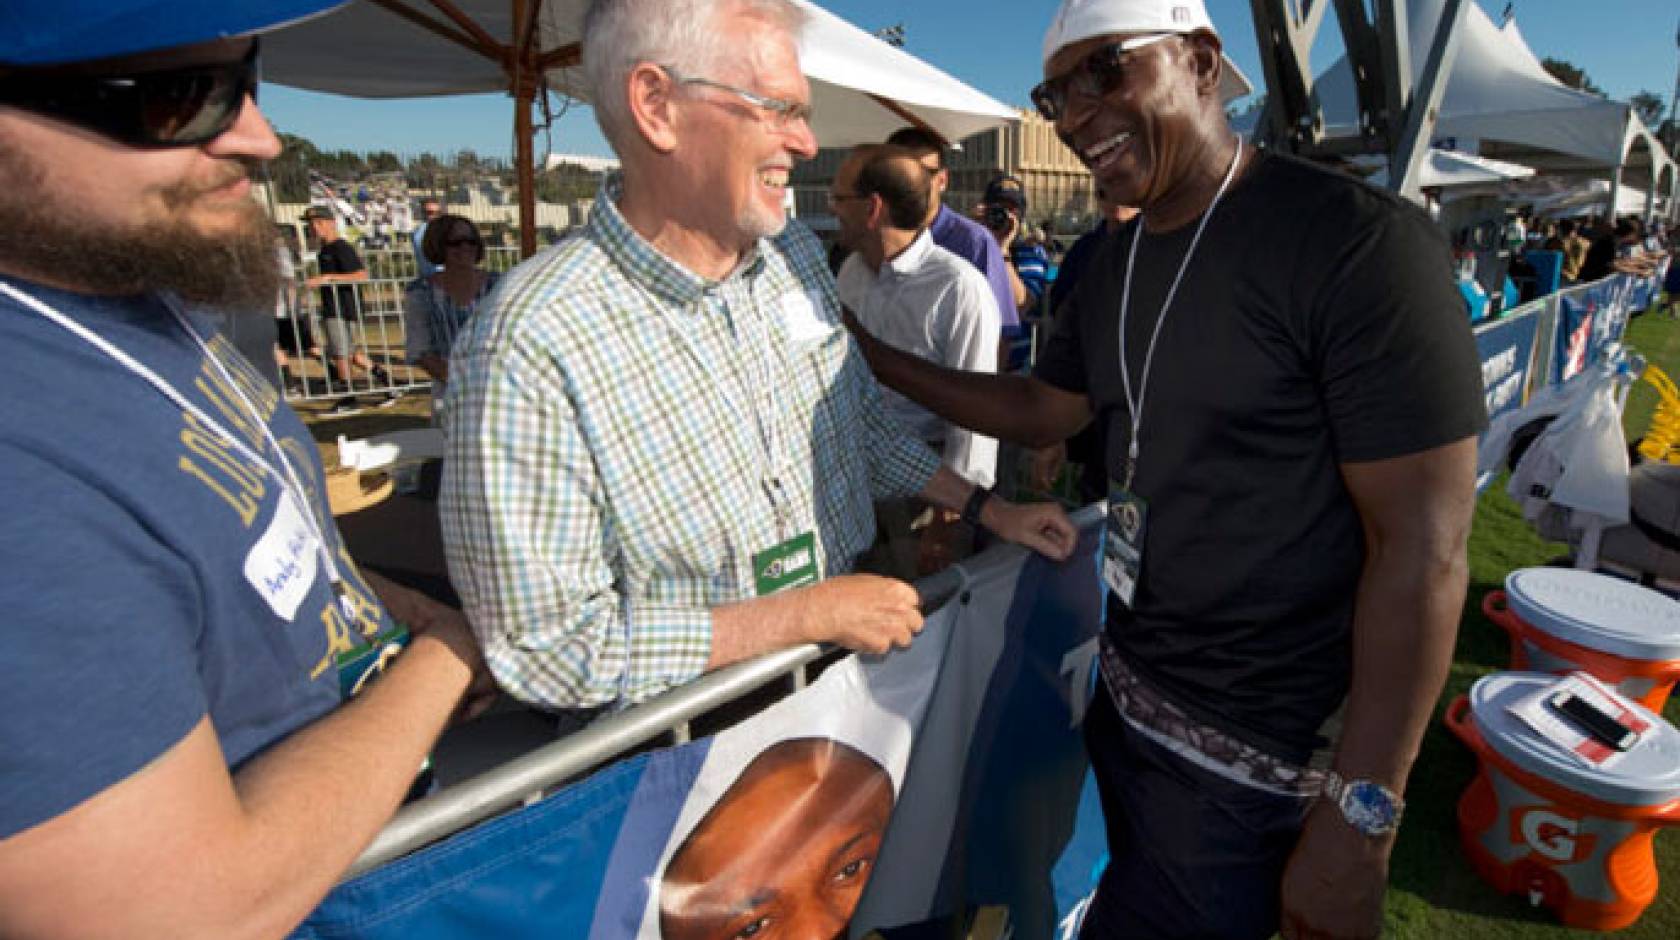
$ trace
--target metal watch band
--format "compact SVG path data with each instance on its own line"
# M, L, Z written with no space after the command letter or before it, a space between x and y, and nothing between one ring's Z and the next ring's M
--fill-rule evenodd
M1405 800L1389 788L1370 780L1345 778L1334 770L1326 770L1324 777L1322 795L1342 814L1349 824L1368 835L1378 835L1397 829L1404 814ZM1393 815L1387 825L1381 831L1367 831L1347 802L1348 791L1355 786L1367 787L1378 791L1389 804Z

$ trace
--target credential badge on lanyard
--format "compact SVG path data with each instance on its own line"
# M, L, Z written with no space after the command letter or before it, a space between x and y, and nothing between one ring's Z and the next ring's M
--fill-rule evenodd
M1143 215L1138 217L1125 268L1118 320L1119 363L1131 432L1121 481L1110 480L1107 518L1104 535L1102 569L1103 582L1128 607L1132 606L1140 579L1149 504L1132 489L1140 456L1143 415L1153 357L1163 324L1207 224L1234 177L1241 161L1243 146L1239 137L1230 164L1216 193L1203 213L1160 309L1147 348L1135 398L1126 353L1126 332L1132 276L1138 249L1145 232Z

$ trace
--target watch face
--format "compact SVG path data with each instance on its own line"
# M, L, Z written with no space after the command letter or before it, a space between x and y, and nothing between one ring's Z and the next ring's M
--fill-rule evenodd
M1386 833L1394 827L1397 815L1395 804L1390 796L1377 784L1367 781L1357 781L1348 785L1343 802L1343 808L1349 822L1363 832L1374 835Z

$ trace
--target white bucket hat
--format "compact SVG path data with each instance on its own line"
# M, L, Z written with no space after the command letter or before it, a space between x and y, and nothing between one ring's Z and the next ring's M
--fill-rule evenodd
M1188 33L1202 28L1217 34L1202 0L1063 0L1045 36L1043 47L1043 63L1047 64L1053 55L1064 46L1096 36L1143 33ZM1223 64L1219 92L1223 103L1252 93L1253 86L1229 58L1222 55Z

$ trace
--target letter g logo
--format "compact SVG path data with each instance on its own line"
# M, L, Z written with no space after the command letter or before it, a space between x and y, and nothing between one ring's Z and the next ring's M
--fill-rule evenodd
M1543 809L1532 809L1522 815L1518 826L1523 840L1537 853L1547 859L1557 862L1576 862L1577 843L1580 821Z

